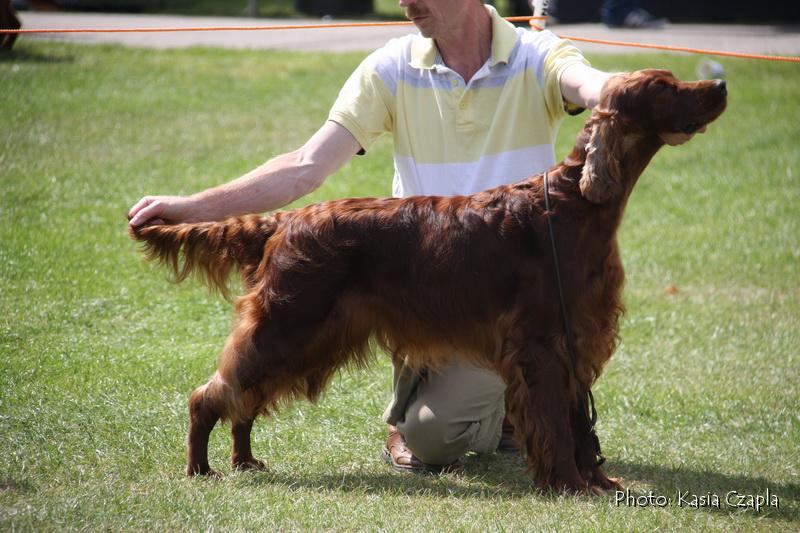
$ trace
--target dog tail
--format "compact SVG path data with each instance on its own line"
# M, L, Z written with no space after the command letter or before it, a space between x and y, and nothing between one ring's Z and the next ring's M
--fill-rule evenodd
M275 217L253 215L216 222L184 223L169 225L153 225L128 229L133 239L144 243L143 252L148 260L156 260L173 270L175 282L182 282L194 271L208 287L221 293L225 298L229 297L228 277L235 266L246 279L260 264L266 242L275 231L277 224Z

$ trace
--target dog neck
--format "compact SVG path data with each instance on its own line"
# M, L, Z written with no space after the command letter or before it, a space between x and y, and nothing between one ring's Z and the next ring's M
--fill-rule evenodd
M620 181L623 185L623 190L619 200L622 206L626 204L629 197L639 179L650 162L655 155L665 143L656 135L638 137L632 136L626 138L623 142L623 154L621 159L620 166L622 171L619 177Z
M664 143L657 135L638 135L631 133L616 141L620 144L616 146L618 162L616 171L612 177L621 189L612 197L602 203L593 203L584 197L580 188L580 183L587 160L587 151L592 133L592 124L588 121L586 126L580 134L573 150L552 172L554 190L565 192L577 207L582 206L581 212L583 217L602 217L607 224L603 226L611 233L616 232L629 197L648 164Z

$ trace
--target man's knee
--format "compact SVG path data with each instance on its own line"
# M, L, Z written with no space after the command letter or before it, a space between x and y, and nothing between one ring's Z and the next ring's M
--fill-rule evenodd
M417 458L426 463L436 465L449 465L469 451L484 453L495 449L499 438L504 408L505 385L498 375L466 363L458 361L436 373L431 373L416 388L414 395L404 408L403 417L397 423L397 428L404 437L407 445Z

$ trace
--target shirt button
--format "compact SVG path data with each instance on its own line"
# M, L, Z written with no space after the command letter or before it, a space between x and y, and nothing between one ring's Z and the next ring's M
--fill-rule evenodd
M452 79L451 81L451 85L454 87L456 87L458 85L458 81L456 79Z
M462 110L466 108L466 103L462 102L460 103L459 104L459 109L463 109Z

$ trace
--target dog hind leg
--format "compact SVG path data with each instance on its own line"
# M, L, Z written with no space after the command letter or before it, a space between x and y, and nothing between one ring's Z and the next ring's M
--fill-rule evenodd
M231 459L232 465L234 469L243 470L264 470L266 467L265 463L253 457L251 447L251 432L254 420L253 418L245 421L233 423L231 430L233 441L233 449Z
M264 469L264 463L253 457L250 438L253 422L257 415L273 413L280 405L300 397L313 401L317 399L336 370L349 360L364 364L368 353L369 321L354 319L353 308L345 303L320 302L304 305L305 293L293 294L293 305L272 304L269 313L265 313L259 292L255 291L239 300L237 304L239 319L222 352L217 373L208 384L195 391L190 402L190 423L188 475L211 473L207 456L208 437L217 419L230 420L233 440L231 463L235 469ZM332 288L327 294L339 296Z
M247 360L248 353L252 351L252 345L249 339L252 329L244 322L240 322L229 337L220 357L220 367L209 382L195 390L189 398L189 423L187 475L219 475L208 467L208 441L211 432L219 419L231 421L234 444L234 466L241 462L254 466L260 463L251 456L249 437L256 410L244 406L242 388L237 377L226 372L225 362Z
M210 469L208 461L208 444L210 433L222 414L218 400L220 396L216 390L219 386L218 376L216 376L206 384L198 388L191 394L189 402L189 427L187 448L188 462L186 472L187 476L204 475L217 475L217 473Z
M249 436L256 410L246 405L243 400L242 387L236 373L226 372L230 367L230 361L238 362L251 360L253 348L250 338L253 330L246 321L240 321L229 337L220 357L220 365L218 370L208 383L195 390L189 398L189 423L187 475L218 475L208 467L208 442L210 434L216 423L221 419L231 421L234 440L234 454L239 450L241 459L254 465L258 463L249 452Z

